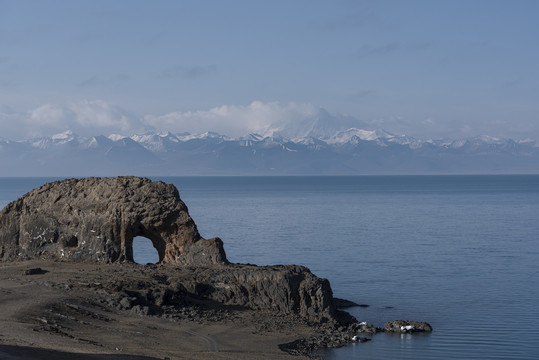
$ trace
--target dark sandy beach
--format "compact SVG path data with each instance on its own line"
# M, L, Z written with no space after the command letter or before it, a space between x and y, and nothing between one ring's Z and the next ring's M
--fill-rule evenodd
M314 335L317 330L297 318L249 310L188 308L176 310L173 314L147 315L137 307L127 310L113 306L116 296L111 285L122 279L133 283L144 282L150 286L155 273L144 271L145 266L134 264L100 265L85 263L53 262L36 260L31 261L0 264L0 358L7 359L162 359L167 358L176 359L302 359L280 351L279 344ZM42 268L42 273L27 274L29 269Z

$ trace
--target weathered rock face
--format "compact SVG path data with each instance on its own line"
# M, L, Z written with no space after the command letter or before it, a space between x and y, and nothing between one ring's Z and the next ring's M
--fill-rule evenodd
M235 265L217 268L207 267L193 272L193 280L185 278L181 281L189 293L226 305L244 306L254 310L269 311L286 314L297 314L306 319L316 322L333 319L337 313L333 300L333 294L328 280L319 278L311 273L306 267L294 265L265 266L261 267L250 265Z
M111 298L111 305L127 309L137 305L148 308L149 313L160 314L170 306L177 308L193 305L200 309L249 309L261 312L288 315L296 315L313 322L333 322L346 318L334 306L331 287L328 280L316 277L305 267L293 265L263 266L228 264L229 265L197 266L150 266L141 271L129 271L129 267L118 268L118 273L106 279L100 280L99 287L127 297L123 304L119 302L123 297Z
M133 177L71 179L46 184L30 192L5 207L0 214L0 260L10 260L40 258L59 258L77 261L94 261L106 263L133 259L133 237L140 236L150 239L158 252L160 261L185 264L204 265L227 262L222 242L219 238L208 240L201 238L185 204L181 200L176 187L160 182L153 182L148 179Z

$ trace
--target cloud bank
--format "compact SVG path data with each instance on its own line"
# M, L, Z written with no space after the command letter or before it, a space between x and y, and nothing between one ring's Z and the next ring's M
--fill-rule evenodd
M147 128L140 119L120 107L101 100L86 100L62 106L53 104L46 104L25 112L17 112L7 106L0 106L0 136L9 139L20 139L44 136L49 136L53 134L69 130L81 135L95 135L115 132L128 133L143 130Z
M158 130L167 130L175 132L183 132L202 133L208 131L215 131L230 136L242 136L254 132L270 132L291 123L314 117L320 110L311 104L303 104L291 102L287 104L276 102L263 103L257 100L245 106L225 105L206 110L202 110L190 112L175 112L159 116L145 115L145 123Z
M508 122L489 122L483 123L459 121L441 122L434 117L427 117L423 119L407 119L396 116L361 121L353 117L329 113L323 109L308 103L291 102L287 103L254 101L247 105L224 105L204 110L141 115L136 115L121 107L102 100L85 100L64 105L46 104L24 112L17 111L6 105L0 105L0 138L15 140L49 136L69 130L79 135L88 136L117 134L126 136L143 133L150 130L157 131L170 131L176 133L201 133L212 131L231 137L245 136L251 133L257 133L263 135L281 135L285 137L319 136L353 128L369 130L381 129L397 134L403 134L423 138L465 138L480 135L490 135L499 137L526 138L536 138L539 130L536 124L524 127Z
M277 127L282 127L287 124L315 117L319 109L310 104L270 102L266 103L255 101L247 105L224 105L205 110L181 112L173 112L161 115L153 115L137 116L120 107L101 100L87 100L66 105L46 104L25 112L17 112L7 106L0 106L0 137L10 139L23 139L44 136L48 136L68 130L80 135L89 136L115 133L125 135L129 135L150 130L161 131L199 133L213 131L230 136L242 136L257 131L270 132Z

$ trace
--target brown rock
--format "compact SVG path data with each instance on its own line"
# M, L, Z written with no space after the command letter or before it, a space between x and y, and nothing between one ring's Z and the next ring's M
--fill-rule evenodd
M133 262L133 237L143 236L151 240L158 252L160 261L187 264L210 264L227 262L222 242L219 238L208 240L201 238L185 204L181 201L177 189L172 185L136 177L120 177L116 178L99 178L71 179L45 184L6 206L0 214L0 259L5 261L38 258L52 259L57 258L76 261L95 261L105 263L128 260Z

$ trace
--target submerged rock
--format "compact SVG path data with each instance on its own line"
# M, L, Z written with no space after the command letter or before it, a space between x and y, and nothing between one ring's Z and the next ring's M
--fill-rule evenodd
M345 308L358 307L362 306L352 301L345 299L338 298L334 298L335 303L338 308Z
M172 185L136 177L119 177L115 178L99 178L69 179L46 184L28 193L5 207L0 214L0 260L8 261L38 258L80 261L95 261L105 263L128 260L133 262L133 237L140 236L150 239L158 252L160 262L202 265L228 262L220 238L206 240L201 237L194 222L189 215L187 207L181 200L177 189Z

